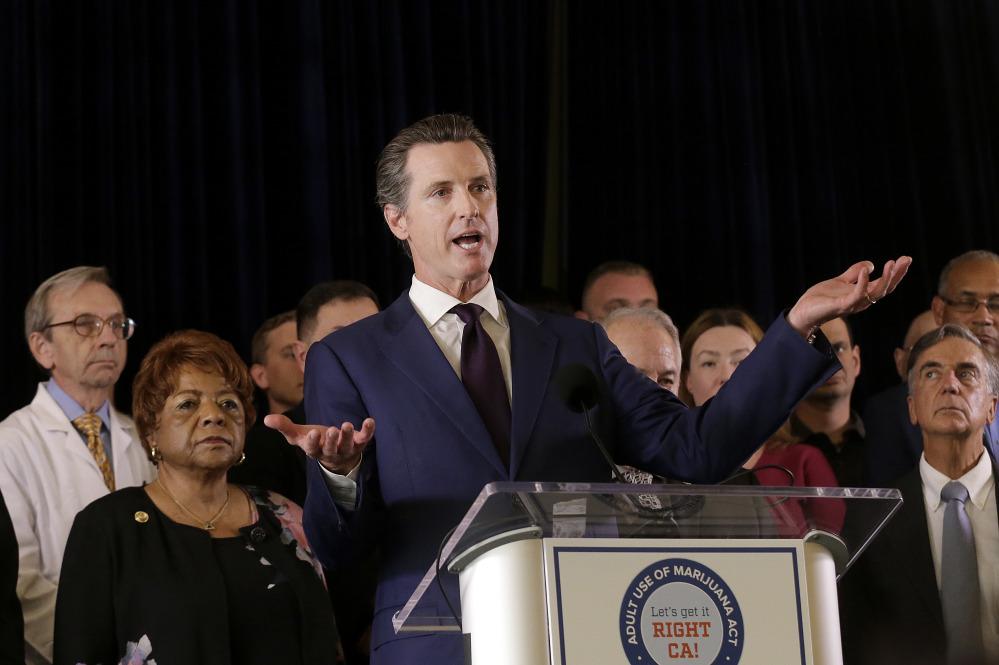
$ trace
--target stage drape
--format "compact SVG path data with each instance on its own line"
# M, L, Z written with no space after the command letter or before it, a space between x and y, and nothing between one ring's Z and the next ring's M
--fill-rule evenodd
M0 387L0 413L29 402L37 375L23 339L23 308L36 285L56 271L78 264L108 265L138 329L116 399L127 411L131 377L148 347L168 331L192 326L218 333L248 356L250 335L264 318L293 307L306 288L323 279L350 278L366 282L388 303L407 286L411 271L374 207L374 164L380 149L399 129L432 112L468 113L494 142L499 166L500 247L493 273L499 287L514 294L546 280L576 301L584 274L605 259L630 258L652 267L667 311L683 326L705 307L736 303L766 321L808 286L861 258L883 261L906 252L917 260L900 292L856 321L865 361L861 390L882 388L891 379L890 353L911 317L928 306L942 263L968 248L998 249L996 160L999 114L999 4L982 0L648 2L369 0L278 2L259 0L138 2L119 0L10 0L0 4L0 304L6 380Z

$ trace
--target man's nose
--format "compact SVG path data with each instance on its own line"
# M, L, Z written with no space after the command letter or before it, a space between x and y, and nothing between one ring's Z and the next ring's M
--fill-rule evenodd
M955 371L951 370L945 374L942 383L942 388L945 392L956 393L960 387L960 382L957 377Z
M463 217L468 217L473 218L478 216L479 212L478 203L472 193L466 189L462 189L459 194L457 203L459 212Z
M112 345L122 340L115 334L111 326L108 322L104 322L98 335L99 343L102 345Z
M973 314L973 320L974 322L986 325L995 325L996 314L988 307L986 302L979 302L978 306Z

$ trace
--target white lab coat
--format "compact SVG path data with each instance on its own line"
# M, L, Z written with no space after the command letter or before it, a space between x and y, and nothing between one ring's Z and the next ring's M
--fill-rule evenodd
M59 577L66 541L76 514L91 502L108 494L101 471L81 436L44 386L40 384L31 404L13 413L0 424L0 486L14 526L19 548L19 569L17 589L25 620L25 638L29 646L52 662L53 623ZM109 424L116 488L143 485L155 479L155 471L139 441L132 420L111 408Z

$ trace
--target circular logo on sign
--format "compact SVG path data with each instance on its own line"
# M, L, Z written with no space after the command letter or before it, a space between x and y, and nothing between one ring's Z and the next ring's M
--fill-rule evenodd
M743 621L738 603L729 586L711 569L697 562L681 558L672 558L651 564L639 573L629 585L622 602L620 616L621 642L631 665L661 665L686 662L720 665L739 662L743 646Z

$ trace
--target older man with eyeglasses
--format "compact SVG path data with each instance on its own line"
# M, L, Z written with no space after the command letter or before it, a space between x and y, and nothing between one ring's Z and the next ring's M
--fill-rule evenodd
M19 547L18 592L24 615L27 663L51 663L55 603L64 548L75 514L89 503L119 487L145 484L155 477L154 469L138 440L132 421L112 407L110 397L126 360L126 342L135 331L135 322L124 314L123 305L104 268L81 266L58 273L38 286L25 310L25 333L33 358L51 377L40 385L32 402L0 422L0 487L10 512Z
M972 250L950 260L941 272L937 295L933 298L931 306L937 325L956 323L966 326L980 341L984 351L994 356L999 356L999 285L999 255L988 250ZM993 459L999 459L999 418L985 428L985 446Z

